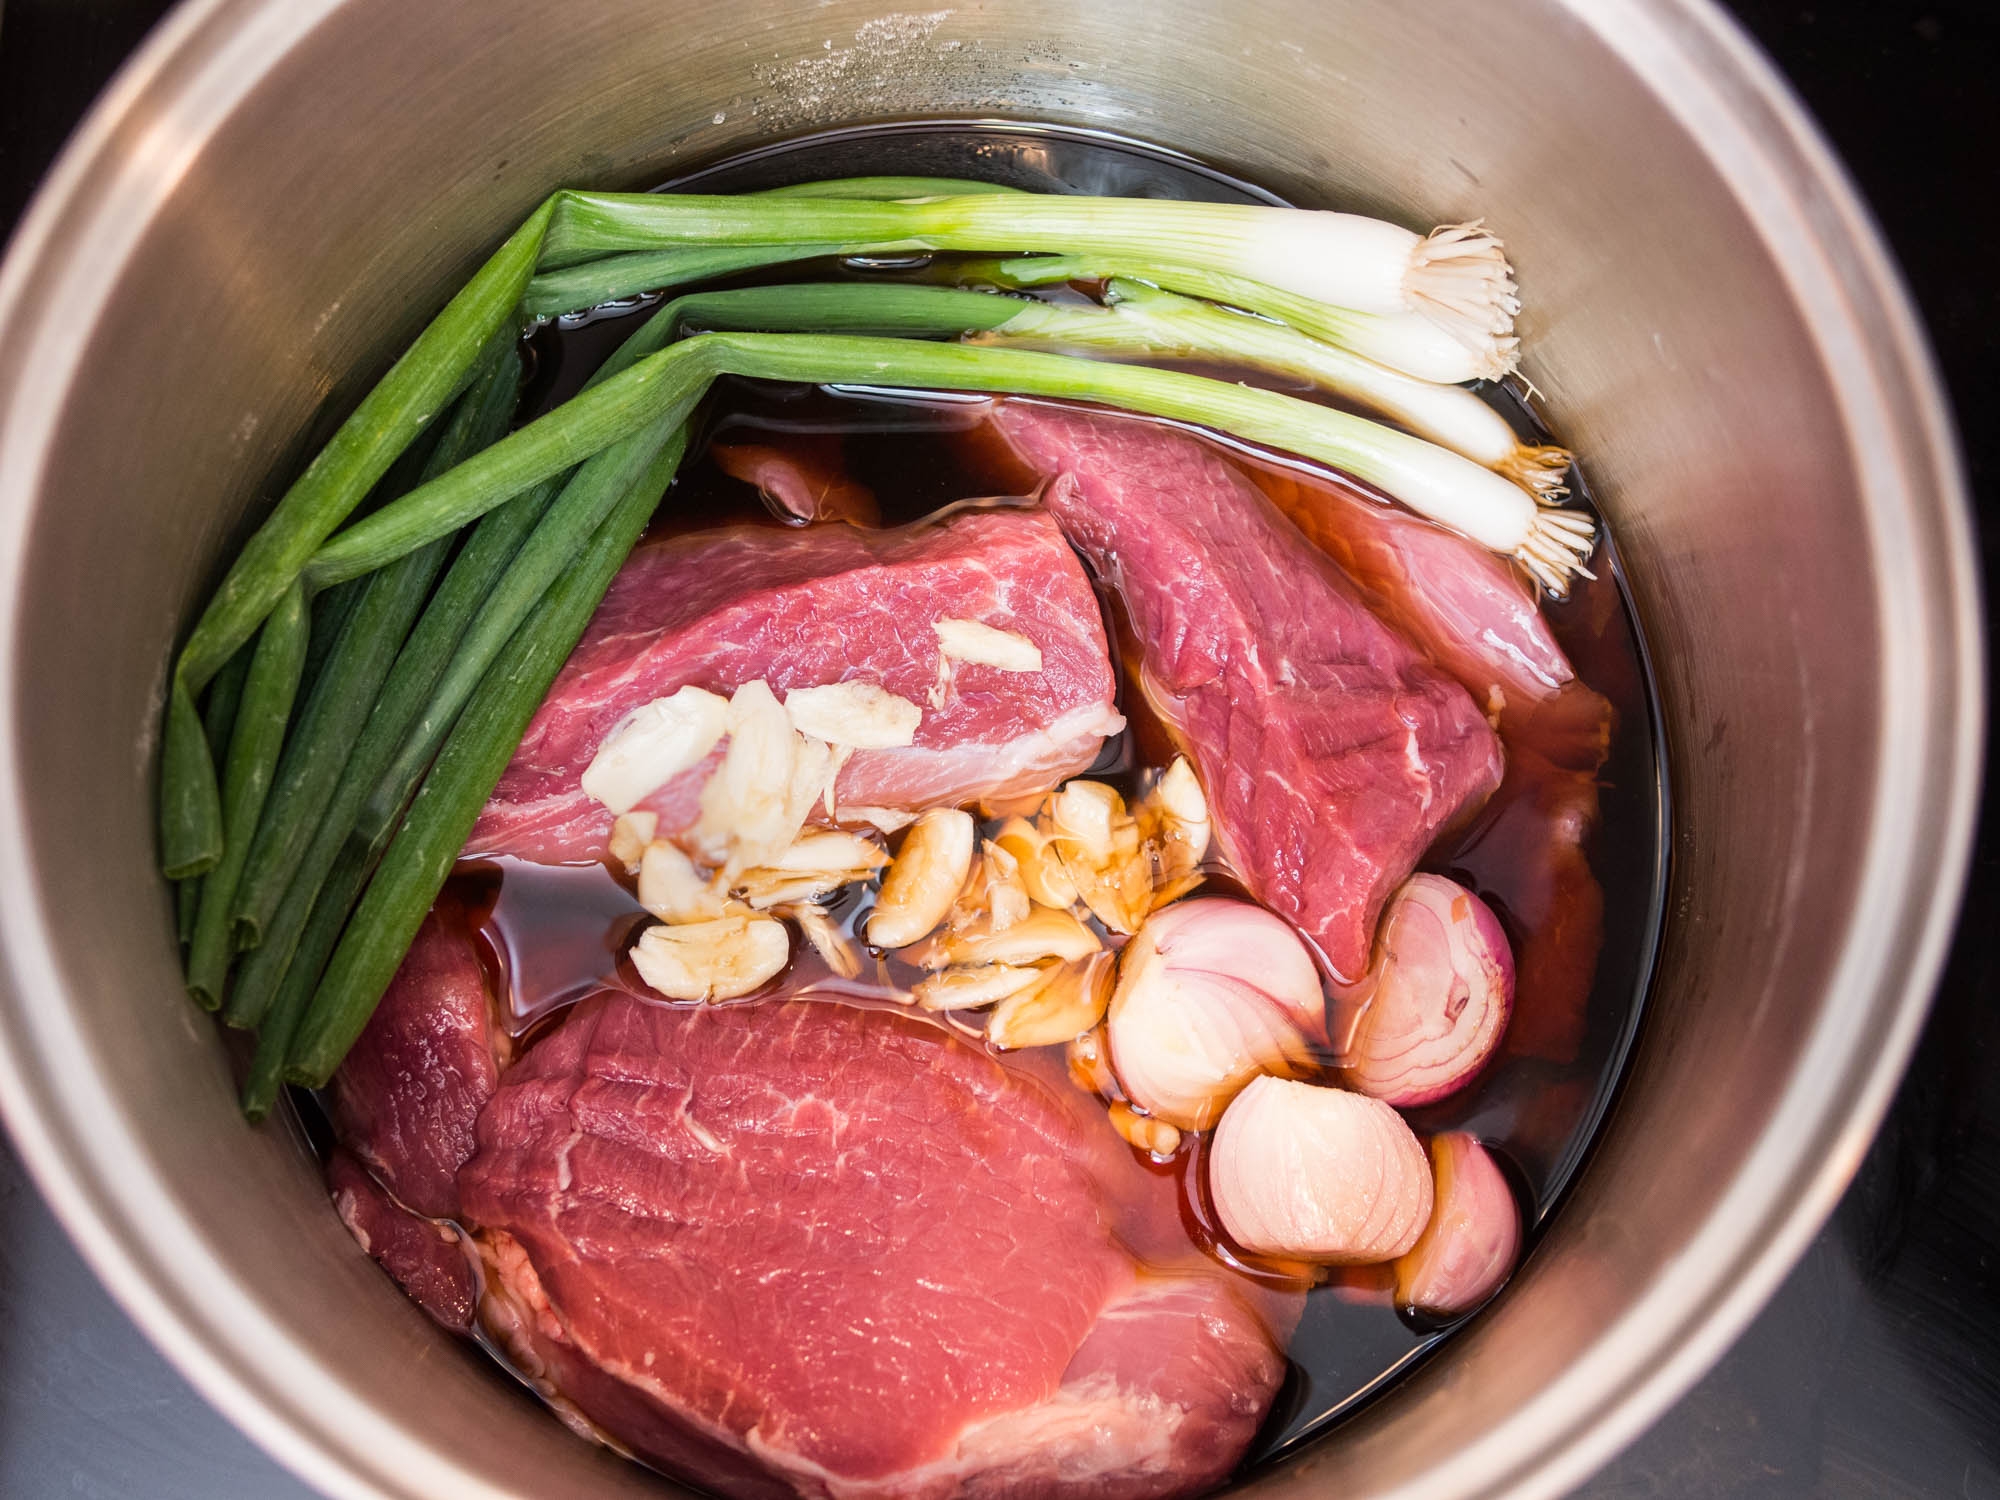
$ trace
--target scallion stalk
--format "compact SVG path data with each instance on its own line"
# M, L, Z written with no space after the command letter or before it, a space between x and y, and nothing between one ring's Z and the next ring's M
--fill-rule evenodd
M436 762L350 921L292 1042L284 1077L314 1087L325 1085L362 1031L399 966L524 731L643 529L685 453L686 435L682 428L658 452L642 478L603 521L574 565L562 574L481 683Z
M221 859L205 875L187 967L187 986L192 997L205 1009L214 1010L221 1002L233 951L230 920L235 891L282 746L302 668L309 626L309 609L303 589L295 582L265 620L248 670L229 745L221 803L226 842Z
M540 207L447 305L355 410L241 551L182 649L171 682L162 756L161 863L170 879L200 873L214 865L224 854L224 816L214 768L194 708L195 696L296 583L308 559L360 501L423 426L461 389L482 349L514 312L538 259L554 200Z
M363 580L363 592L292 730L237 890L234 917L238 948L255 948L292 879L391 668L446 559L450 538L439 538ZM470 391L460 400L449 424L426 460L425 473L435 477L500 438L512 414L519 390L520 360L510 342L497 350ZM224 1018L234 1025L256 1025L261 1016L249 996L233 993Z
M1423 313L1468 342L1509 336L1519 302L1499 240L1478 225L1445 226L1426 236L1365 216L1263 206L1061 195L977 195L888 202L814 198L572 192L561 195L544 242L542 270L558 268L607 254L694 244L868 244L885 250L1050 251L1079 256L1122 256L1225 272L1340 308L1375 314Z
M923 176L862 176L811 181L758 190L740 196L754 198L800 197L835 200L846 199L885 201L940 197L994 195L1024 195L1027 190L975 179Z
M219 763L224 759L233 730L254 648L247 646L236 652L210 683L202 712L205 734L211 756ZM177 893L177 916L179 940L184 947L192 942L199 906L199 895L204 876L193 876L179 882Z
M693 293L674 300L658 313L680 329L849 333L939 337L967 336L977 343L1091 351L1141 358L1190 358L1244 365L1290 376L1370 406L1425 438L1503 474L1546 503L1559 499L1571 457L1565 449L1521 444L1503 416L1466 389L1415 379L1276 323L1138 283L1113 280L1106 307L1059 304L945 287L853 282L766 286Z
M1271 318L1303 333L1419 379L1445 384L1504 377L1515 369L1519 341L1512 336L1464 342L1421 313L1373 314L1329 305L1232 274L1127 256L1086 256L1059 254L962 260L941 264L930 275L960 282L1023 289L1073 282L1139 281L1183 295Z
M631 493L652 467L664 444L681 432L686 412L673 412L598 453L580 467L484 601L421 715L355 820L355 836L371 842L393 826L416 782L422 777L490 667L559 576L576 561L607 516Z
M451 565L393 666L307 849L260 945L244 959L231 994L247 1014L261 1016L259 1043L245 1097L245 1112L261 1118L251 1104L259 1098L267 1110L277 1089L288 1040L381 850L351 836L355 818L429 698L476 612L555 496L557 482L551 479L504 503L481 519Z

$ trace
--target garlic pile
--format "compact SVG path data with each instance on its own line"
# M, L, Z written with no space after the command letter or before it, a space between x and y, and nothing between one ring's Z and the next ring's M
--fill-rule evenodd
M1075 779L1050 796L1033 819L1014 816L975 848L976 826L965 812L933 809L912 827L887 874L867 928L868 941L929 971L911 993L916 1004L941 1013L992 1007L985 1034L994 1045L1008 1049L1068 1042L1097 1025L1108 1006L1114 977L1112 957L1085 915L1120 935L1135 932L1151 910L1196 885L1209 840L1208 806L1191 768L1178 758L1129 812L1118 792L1102 783Z
M642 979L668 999L717 1000L748 994L781 972L790 955L782 917L791 917L835 973L852 978L860 971L860 956L827 915L821 901L844 885L869 878L889 861L879 842L839 828L807 830L807 821L822 804L829 822L838 817L833 786L852 752L909 745L922 718L920 707L875 685L857 680L795 690L781 702L765 681L745 682L727 699L693 686L644 705L604 742L582 779L586 792L617 812L609 852L636 878L639 903L665 925L643 932L630 955ZM658 835L658 815L637 805L668 782L710 760L720 744L722 757L701 788L698 819L687 835L688 849Z

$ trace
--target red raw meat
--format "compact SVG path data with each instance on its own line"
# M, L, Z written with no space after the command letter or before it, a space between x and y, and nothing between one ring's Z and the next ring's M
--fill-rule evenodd
M1209 444L1160 423L1011 400L996 404L993 424L1028 465L1056 479L1045 500L1068 534L1122 597L1143 650L1143 687L1162 717L1191 752L1210 801L1220 845L1255 897L1294 923L1316 945L1335 980L1352 982L1365 974L1379 910L1441 828L1486 797L1502 777L1501 745L1470 696L1369 611L1351 582Z
M1083 1096L1010 1069L937 1027L884 1011L814 1001L671 1008L608 990L585 1001L508 1073L479 1123L480 1152L460 1173L466 1214L480 1226L488 1261L487 1325L581 1430L601 1430L650 1460L730 1497L797 1493L853 1500L1065 1495L1107 1500L1189 1494L1220 1482L1244 1453L1283 1375L1280 1347L1299 1299L1267 1299L1184 1244L1179 1261L1140 1266L1113 1228L1135 1219L1141 1245L1174 1210L1174 1182L1139 1170Z
M478 1297L473 1272L457 1229L417 1216L391 1198L350 1153L336 1149L327 1164L328 1187L338 1214L360 1246L441 1326L462 1334L470 1331Z
M474 1149L474 1122L498 1083L497 1047L504 1046L469 925L459 903L447 894L426 919L378 1007L333 1080L333 1115L337 1135L405 1206L430 1218L452 1218L458 1213L455 1174Z
M883 531L847 526L721 528L645 545L626 564L541 708L473 832L467 855L504 853L544 862L586 861L602 855L613 817L581 791L580 778L601 744L633 708L690 684L724 693L761 677L777 692L849 679L867 680L923 706L924 715L911 748L858 751L839 775L839 804L907 810L1032 794L1088 767L1106 737L1123 729L1099 606L1085 574L1052 519L1042 512L1005 508L961 510L938 522ZM957 662L941 705L930 705L942 666L934 621L966 618L1027 636L1042 650L1043 670L1023 673ZM645 800L667 835L689 827L708 768L698 766Z

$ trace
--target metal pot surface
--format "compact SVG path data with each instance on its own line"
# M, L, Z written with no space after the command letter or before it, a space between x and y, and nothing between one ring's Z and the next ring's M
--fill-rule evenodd
M1914 1041L1952 917L1967 850L1982 724L1977 589L1951 433L1918 328L1876 236L1819 137L1747 42L1700 0L1010 1L896 13L862 0L579 0L412 6L396 0L194 0L172 16L104 97L42 191L0 275L0 926L0 1099L23 1154L99 1274L181 1368L254 1437L328 1493L356 1497L658 1495L662 1481L577 1441L434 1331L348 1240L302 1141L242 1125L219 1032L185 1002L151 827L156 723L171 645L222 560L328 427L494 243L554 185L637 186L768 139L857 120L992 116L1106 129L1180 150L1302 202L1372 210L1417 226L1484 214L1506 239L1527 294L1526 363L1554 427L1589 458L1658 667L1676 803L1669 930L1627 1085L1566 1207L1505 1295L1439 1357L1304 1454L1243 1486L1260 1494L1449 1497L1554 1495L1632 1436L1719 1355L1808 1241L1858 1162Z

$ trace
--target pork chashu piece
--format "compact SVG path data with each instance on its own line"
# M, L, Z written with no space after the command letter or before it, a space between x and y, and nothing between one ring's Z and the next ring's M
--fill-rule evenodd
M1123 729L1100 611L1090 583L1051 516L1022 509L963 510L936 522L880 531L845 525L722 528L644 545L627 562L531 725L472 835L468 854L506 853L552 863L600 857L613 817L584 793L579 780L600 746L633 709L689 684L724 694L760 678L777 693L856 678L920 705L923 714L912 747L857 751L837 779L836 804L906 811L1031 793L1088 767L1106 737ZM1041 653L1041 669L1027 672L941 657L937 620L967 619L1028 638ZM640 805L658 813L663 836L691 826L710 763L681 775Z
M1439 829L1492 792L1502 776L1501 744L1469 695L1366 607L1351 581L1209 444L1158 423L1030 403L998 402L993 425L1032 468L1055 478L1045 501L1071 539L1124 599L1143 654L1141 686L1192 755L1207 793L1221 847L1258 899L1295 923L1318 947L1336 979L1352 981L1365 974L1376 920L1387 896L1407 877Z
M479 1152L460 1174L465 1211L488 1249L486 1325L578 1428L603 1432L651 1462L732 1497L796 1493L853 1500L984 1495L1183 1496L1221 1481L1244 1453L1282 1377L1270 1303L1256 1312L1229 1272L1196 1256L1146 1271L1111 1233L1115 1187L1100 1166L1111 1133L1057 1089L1010 1071L936 1027L893 1014L830 1003L771 1001L728 1007L666 1007L607 990L587 1000L507 1074L478 1124ZM1172 1181L1140 1175L1139 1217L1174 1214Z

